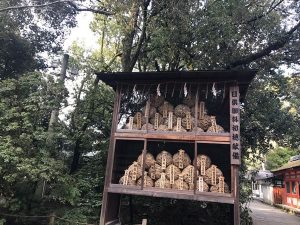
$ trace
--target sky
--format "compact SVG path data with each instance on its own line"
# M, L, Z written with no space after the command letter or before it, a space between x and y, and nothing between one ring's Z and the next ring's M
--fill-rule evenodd
M72 29L69 35L67 35L66 39L63 46L64 53L68 53L68 51L74 41L81 44L80 45L86 49L92 49L97 47L97 41L98 37L92 31L89 26L89 25L93 18L93 13L87 12L81 12L78 16L77 14L77 19L78 23L76 27ZM82 76L77 76L77 79L74 80L66 79L65 83L67 88L69 92L68 103L69 103L67 107L63 107L60 112L59 117L62 120L66 122L67 115L74 109L73 105L74 101L74 96L75 92L74 88L76 88L76 86L79 86L82 79Z
M89 26L89 25L93 18L93 13L89 12L81 12L77 17L78 24L76 27L72 29L69 35L68 35L64 44L64 51L68 51L69 48L75 40L76 42L83 44L85 48L90 49L95 48L97 43L97 38L98 38L92 31Z

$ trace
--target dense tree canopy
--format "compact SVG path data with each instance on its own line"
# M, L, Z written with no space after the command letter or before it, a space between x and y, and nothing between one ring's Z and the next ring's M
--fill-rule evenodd
M299 152L296 150L289 148L278 147L270 151L266 156L266 166L268 170L276 169L280 167L284 164L288 162L290 159L290 157L297 155Z
M292 75L286 73L286 67L295 71L299 68L300 2L291 0L240 1L236 0L223 1L219 0L189 0L185 1L173 0L87 0L65 1L35 0L26 1L6 0L0 2L0 188L0 225L4 218L8 224L36 224L37 220L5 216L1 214L36 215L54 214L59 217L73 221L97 223L101 201L101 197L113 102L113 91L94 76L94 71L165 71L209 69L257 69L259 73L249 89L245 104L242 107L243 157L248 158L250 153L266 154L270 149L270 142L277 142L284 149L298 149L300 126L299 113L300 105L299 72ZM56 74L46 74L40 70L46 66L39 53L58 53L65 36L76 23L75 16L82 11L88 11L95 14L91 27L99 36L99 48L87 53L75 43L70 51L70 66L77 66L79 73L74 81L68 79L63 83ZM61 106L60 117L54 127L54 135L50 146L47 140L49 136L49 122L53 108ZM209 205L207 210L221 215L226 208ZM241 195L242 202L247 199L249 190L244 182ZM174 203L182 212L186 208L184 204ZM243 224L250 224L245 211ZM155 209L163 211L165 202ZM74 89L65 89L70 84ZM271 151L267 156L274 158ZM138 199L137 204L144 203ZM66 77L72 78L69 72Z

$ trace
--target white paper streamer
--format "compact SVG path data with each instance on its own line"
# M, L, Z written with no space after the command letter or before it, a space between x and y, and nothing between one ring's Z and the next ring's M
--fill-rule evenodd
M185 82L184 87L184 96L186 97L188 93L187 86Z
M213 83L212 90L212 92L215 98L217 95L217 91L215 87L215 83Z
M135 96L136 94L136 83L133 88L133 92Z
M160 96L161 96L160 88L160 84L158 84L157 89L157 95Z

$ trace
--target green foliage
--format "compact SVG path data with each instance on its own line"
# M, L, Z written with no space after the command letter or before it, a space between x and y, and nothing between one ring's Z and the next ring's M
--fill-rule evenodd
M278 147L268 152L266 158L266 163L267 169L271 170L274 169L281 167L281 166L289 161L290 157L297 155L299 153L297 150L286 147Z
M88 53L77 44L72 45L70 65L79 68L79 74L71 85L75 88L68 94L63 83L50 76L27 72L43 66L36 52L57 52L68 27L74 27L76 11L68 4L57 4L50 7L9 11L0 14L0 194L0 211L29 215L54 213L65 220L58 220L58 224L69 224L66 220L93 223L98 222L98 218L105 173L106 156L110 133L111 115L113 104L113 91L95 78L94 71L131 71L176 70L246 68L258 68L259 72L248 93L247 100L242 107L243 158L248 159L253 155L260 157L269 151L271 142L275 142L282 146L286 146L281 160L300 144L300 137L294 134L300 133L299 110L300 103L299 80L296 76L292 77L283 76L280 65L299 65L299 28L288 34L290 27L298 22L299 18L300 3L296 1L287 1L283 4L270 0L259 3L247 0L239 1L194 1L151 0L147 1L131 0L123 1L105 0L97 3L98 7L108 8L115 14L109 18L97 14L91 25L93 29L100 37L98 49ZM208 224L226 224L228 207L216 204L199 205L189 202L163 200L159 202L152 202L137 198L133 201L139 216L143 216L143 207L137 208L145 203L153 224L159 224L165 215L175 224L181 222L189 225L189 211L201 215L201 222ZM243 163L241 173L241 192L242 224L252 224L246 204L249 200L250 190L249 182L243 176L247 166ZM63 110L63 119L54 125L53 144L47 145L49 122L52 109L66 106L69 110ZM24 5L25 1L6 0L0 2L0 8L12 5ZM36 220L12 220L6 217L8 224L36 224ZM274 152L267 154L275 164L281 163ZM268 52L265 48L278 46L278 40L285 44ZM51 1L26 1L34 3L47 3ZM128 209L127 201L123 208ZM259 57L254 57L255 53L259 53ZM292 19L293 23L286 24Z

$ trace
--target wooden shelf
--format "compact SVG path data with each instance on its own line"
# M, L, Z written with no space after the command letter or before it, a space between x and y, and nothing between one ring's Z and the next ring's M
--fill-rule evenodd
M188 141L192 142L196 141L200 143L225 144L230 144L230 133L211 133L203 132L199 133L187 132L157 131L151 131L145 132L147 131L133 130L123 130L119 129L114 135L116 139L134 139L165 140Z
M144 188L142 191L141 187L133 186L126 186L118 184L110 184L110 185L107 190L111 193L115 193L131 195L149 196L154 197L168 198L181 199L199 201L216 202L221 203L234 204L234 198L230 195L232 194L226 194L206 192L198 192L194 195L194 191L176 190L168 189L148 188Z

